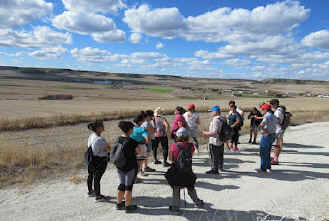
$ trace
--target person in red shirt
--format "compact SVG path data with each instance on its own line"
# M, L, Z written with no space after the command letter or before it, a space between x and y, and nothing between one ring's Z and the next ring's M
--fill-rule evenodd
M192 158L195 148L193 144L188 141L189 139L188 131L184 127L178 129L176 133L176 143L172 144L169 153L169 158L173 163L171 168L167 171L166 176L168 182L171 186L173 190L173 194L172 205L168 208L173 212L178 212L180 204L180 189L187 188L189 195L195 204L200 208L204 207L204 202L198 198L195 187L196 177L192 170ZM190 169L182 171L183 170L178 169L177 163L179 158L180 153L183 148L191 151L190 160Z

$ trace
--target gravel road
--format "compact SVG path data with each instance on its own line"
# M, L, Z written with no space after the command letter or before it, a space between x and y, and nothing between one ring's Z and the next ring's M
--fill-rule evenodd
M216 221L221 220L242 221L257 220L302 220L321 221L329 218L329 122L308 124L290 128L285 137L286 144L281 159L281 165L275 166L273 174L258 174L253 170L259 165L258 146L246 144L247 137L241 137L241 149L240 153L227 152L225 156L225 167L227 171L218 176L207 175L203 173L208 169L208 155L206 151L194 156L194 170L198 177L196 188L199 195L206 203L205 209L195 208L188 197L185 209L182 193L182 214L173 214L168 211L168 205L170 201L171 191L162 174L165 170L162 166L156 166L157 172L147 177L143 184L137 184L134 189L134 201L140 208L135 214L126 214L115 209L115 194L118 181L116 170L108 169L102 181L102 192L112 198L107 203L95 202L93 198L88 198L85 184L72 184L67 177L59 180L53 180L46 183L36 185L26 190L13 188L0 190L0 221L51 221L84 220L103 221L141 220L145 221L166 220ZM85 170L76 176L85 176Z

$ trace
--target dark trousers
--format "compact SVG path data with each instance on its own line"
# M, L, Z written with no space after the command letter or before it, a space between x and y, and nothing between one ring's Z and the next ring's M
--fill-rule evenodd
M224 159L224 144L223 144L219 146L213 145L214 144L209 144L209 148L211 160L211 169L215 171L218 171L218 169L223 169Z
M98 196L100 195L100 182L103 175L104 174L107 167L108 162L107 161L107 157L100 157L94 156L92 161L88 166L88 177L87 181L88 191L90 192L93 190L92 187L94 183L94 187L95 195Z
M233 143L236 147L238 145L240 133L239 135L239 129L234 127L233 129L232 140L232 145Z
M271 156L270 158L271 153L272 145L275 140L275 135L263 135L261 136L260 145L260 151L261 165L261 169L262 171L266 171L267 169L271 169Z
M178 187L179 186L174 186L173 189L173 195L172 202L172 206L180 207L180 191L182 188L184 192L185 191L184 188ZM190 186L192 187L187 187L188 193L188 194L193 201L193 202L197 204L200 200L201 199L199 199L194 186Z
M153 140L152 141L152 145L154 160L158 160L157 155L157 150L159 146L160 142L162 147L163 153L163 158L165 162L166 162L168 158L169 150L168 137L166 136L162 137L157 137Z
M194 142L194 145L198 151L199 149L199 143L197 137L192 137L192 138Z

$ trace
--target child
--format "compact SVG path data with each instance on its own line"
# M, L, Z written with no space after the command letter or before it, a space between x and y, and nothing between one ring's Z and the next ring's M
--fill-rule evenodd
M165 176L168 182L171 186L173 190L173 194L172 205L168 207L170 211L177 212L179 211L180 203L180 189L187 188L189 195L196 205L201 208L204 206L204 202L198 198L195 188L196 177L192 170L192 156L195 150L194 145L188 142L189 138L188 131L184 128L180 128L176 133L176 138L177 142L171 146L169 154L169 158L173 163L171 168L167 172ZM182 167L182 159L185 163L185 167Z
M118 186L117 201L117 210L121 210L125 209L127 213L128 212L133 211L137 209L137 205L131 205L133 185L135 181L138 169L138 165L137 161L136 154L140 152L139 145L136 141L129 137L133 132L134 125L130 122L126 121L121 121L118 126L124 134L118 137L117 142L118 143L122 144L122 150L127 161L125 166L118 168L117 166L117 170L120 181L120 185ZM126 198L124 203L123 198Z
M141 150L140 154L137 155L138 165L138 170L137 174L140 172L142 176L148 176L142 170L142 168L143 164L146 159L146 151L145 144L149 143L150 141L149 135L147 131L142 125L144 123L145 119L145 113L142 111L134 120L135 126L133 130L133 133L129 136L137 142L139 143L139 146ZM136 179L136 183L139 183L143 181L141 179L137 177Z

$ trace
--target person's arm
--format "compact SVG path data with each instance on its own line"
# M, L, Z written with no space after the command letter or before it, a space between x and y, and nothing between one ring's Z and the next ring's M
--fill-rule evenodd
M168 134L170 130L170 126L166 118L163 118L163 123L165 127L165 131L167 135L168 135Z
M242 118L238 117L237 116L236 121L231 127L233 128L237 126L241 121L241 119Z
M145 143L148 144L151 140L149 136L144 136Z
M269 134L267 129L264 129L266 120L266 118L264 118L262 122L261 122L259 127L262 129L263 129L263 133L265 134Z
M200 118L199 115L196 121L197 124L200 125Z
M218 133L219 129L220 131L221 129L222 124L220 120L218 121L220 122L215 122L214 129L211 131L204 131L202 132L204 136L212 137L216 137Z

